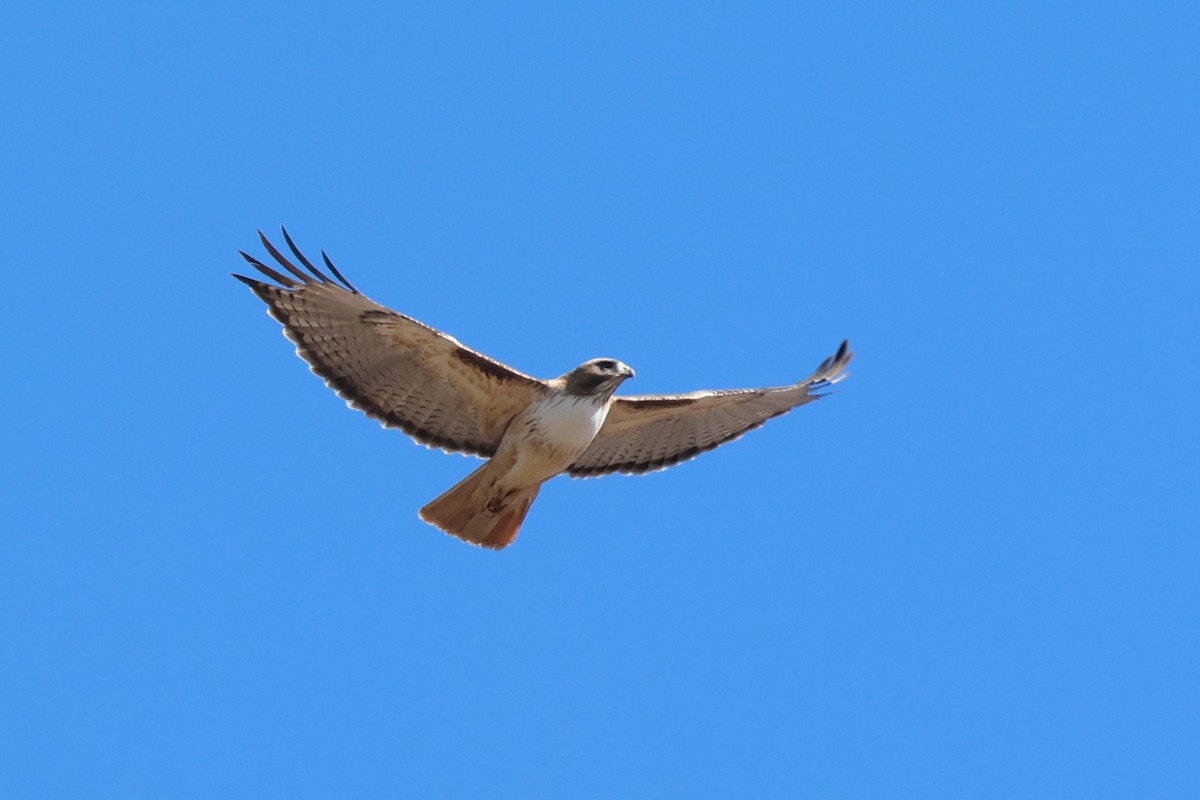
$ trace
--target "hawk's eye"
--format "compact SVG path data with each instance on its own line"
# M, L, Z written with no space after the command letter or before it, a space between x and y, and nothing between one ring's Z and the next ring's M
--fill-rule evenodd
M603 360L596 363L597 368L602 371L610 372L616 370L616 365L614 361L610 360Z

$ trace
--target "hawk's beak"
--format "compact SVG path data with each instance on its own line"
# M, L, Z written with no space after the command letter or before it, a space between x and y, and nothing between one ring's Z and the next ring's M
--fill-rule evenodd
M630 367L622 363L620 370L620 374L624 376L627 380L628 379L635 377L635 371Z

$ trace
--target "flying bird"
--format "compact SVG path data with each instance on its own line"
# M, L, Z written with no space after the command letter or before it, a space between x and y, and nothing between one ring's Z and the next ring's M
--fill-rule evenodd
M453 337L370 300L345 279L323 251L321 256L332 278L308 260L282 230L288 248L303 268L295 265L259 232L261 243L283 272L241 251L242 258L274 283L234 274L262 300L300 356L345 402L388 427L399 428L421 445L483 457L487 462L419 511L421 519L465 541L497 550L511 544L544 482L563 472L573 477L642 473L667 468L739 437L773 418L825 395L815 393L842 380L853 354L846 341L808 377L791 385L769 388L700 391L677 395L613 396L620 385L635 374L629 366L613 358L592 359L556 378L544 380L531 377L461 344Z

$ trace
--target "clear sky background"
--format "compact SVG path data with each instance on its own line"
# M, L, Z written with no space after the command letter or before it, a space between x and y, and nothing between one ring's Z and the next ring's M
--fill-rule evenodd
M6 797L1200 797L1200 425L1196 424L1200 295L1200 14L1193 3L489 5L199 3L47 4L7 11L0 33L0 213L5 281L0 613L0 779ZM532 375L555 376L589 357L615 356L637 369L630 393L772 385L798 380L848 337L859 355L838 394L667 473L547 484L513 548L497 553L470 548L418 521L416 511L477 463L424 449L350 410L304 368L256 298L227 275L281 223L313 254L323 248L362 291Z

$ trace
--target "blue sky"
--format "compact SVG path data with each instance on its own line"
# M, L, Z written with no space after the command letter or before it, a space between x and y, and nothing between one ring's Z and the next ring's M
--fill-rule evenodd
M8 12L0 33L5 359L0 606L0 779L10 797L1185 797L1200 793L1198 397L1199 13L1190 4L630 4L410 5L354 3L322 9L252 2L110 6L49 3ZM416 511L476 463L426 450L348 409L303 368L253 295L227 276L280 223L309 251L324 249L362 291L524 371L550 377L596 355L634 365L636 394L796 381L848 337L859 354L841 391L693 462L656 475L548 483L514 547L498 554L469 548L418 521Z

